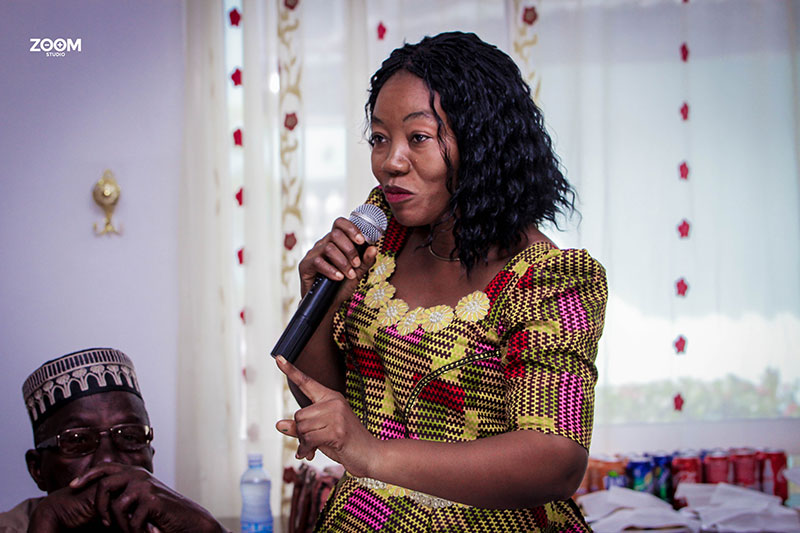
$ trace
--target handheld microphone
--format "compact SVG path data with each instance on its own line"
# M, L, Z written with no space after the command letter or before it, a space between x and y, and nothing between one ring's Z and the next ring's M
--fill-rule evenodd
M311 287L300 302L296 311L271 353L272 357L281 355L291 363L295 361L328 310L341 282L330 279L318 273ZM365 238L366 242L357 248L360 256L368 245L376 243L381 237L387 228L387 218L381 209L371 204L363 204L355 209L348 218L361 232Z

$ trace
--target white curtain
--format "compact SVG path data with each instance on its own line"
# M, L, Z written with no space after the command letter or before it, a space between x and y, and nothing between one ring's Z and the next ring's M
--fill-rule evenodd
M800 0L766 1L716 0L437 0L228 0L187 3L186 167L182 199L180 408L178 488L222 515L238 515L238 483L246 451L262 451L277 487L282 464L292 464L291 445L273 430L275 419L295 409L268 354L297 301L296 262L333 221L363 201L373 184L362 116L369 76L394 47L446 30L472 31L511 54L534 89L568 178L578 191L581 216L548 233L563 247L585 247L608 268L610 296L600 354L594 451L645 451L648 446L779 445L799 454L800 338L800 125L798 42ZM714 421L770 430L702 436ZM243 85L232 85L231 72L241 66ZM235 7L243 18L233 27L228 13ZM243 130L242 147L231 139L236 129ZM685 219L689 229L685 238L678 229ZM233 197L242 187L242 207ZM243 265L235 256L243 248Z
M608 268L610 296L598 365L600 376L596 413L595 443L613 442L614 424L673 424L672 431L660 432L641 426L642 444L679 447L783 445L800 454L797 446L800 387L800 191L798 176L798 94L798 23L799 1L694 1L541 2L535 62L542 76L541 103L569 178L579 190L583 220L578 228L555 238L564 245L586 247ZM744 431L704 443L679 425L736 420L740 428L763 419L784 419L784 430L776 435Z
M233 190L229 169L230 147L226 108L226 74L224 69L222 8L220 2L189 2L186 7L187 39L184 151L184 165L180 187L179 244L180 293L178 393L179 424L176 481L178 490L206 506L218 516L235 515L238 487L237 479L243 468L238 412L240 407L238 380L241 373L238 351L234 273Z
M240 508L238 479L246 467L246 453L260 453L277 489L273 491L273 508L279 509L282 466L281 438L273 428L283 409L283 381L268 354L282 326L279 273L280 257L278 183L275 171L274 128L268 127L276 113L274 95L269 89L270 76L276 71L274 34L263 29L275 16L262 2L246 2L237 9L249 15L248 25L232 31L226 6L221 1L187 2L187 42L184 156L185 164L182 180L180 243L181 306L179 356L179 409L177 486L180 491L209 508L216 516L238 516ZM232 63L238 61L244 80L239 86L231 83Z

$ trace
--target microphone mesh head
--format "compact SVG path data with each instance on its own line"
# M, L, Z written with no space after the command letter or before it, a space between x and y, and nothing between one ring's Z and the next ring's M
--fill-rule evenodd
M381 238L387 227L388 222L385 213L378 207L371 204L362 204L352 211L349 220L359 229L366 239L369 244L374 244Z

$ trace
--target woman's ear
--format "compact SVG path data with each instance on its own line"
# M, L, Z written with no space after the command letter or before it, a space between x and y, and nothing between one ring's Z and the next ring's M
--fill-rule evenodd
M41 471L41 452L34 449L30 449L26 452L25 457L29 473L32 478L36 483L39 489L46 492L45 483Z

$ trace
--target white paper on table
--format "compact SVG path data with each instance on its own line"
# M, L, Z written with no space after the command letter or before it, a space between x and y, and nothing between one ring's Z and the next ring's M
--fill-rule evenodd
M605 516L620 508L617 504L609 501L609 495L607 490L602 490L582 495L576 499L577 503L581 506L587 522L592 522Z
M693 508L700 518L704 529L710 529L719 524L734 522L740 517L752 515L759 515L763 513L767 513L767 504L759 508L751 506L742 508L736 507L710 505Z
M651 508L672 510L672 505L656 496L650 493L644 492L622 487L613 486L607 491L609 494L609 501L617 504L621 507L638 508Z
M686 501L689 507L697 507L709 505L716 486L712 484L693 483L681 482L678 486L674 495L675 499L682 499Z
M796 510L783 506L779 497L725 483L715 484L680 483L675 496L686 498L690 505L679 512L674 511L669 504L650 494L619 487L587 494L578 499L584 510L587 519L596 533L617 532L630 528L647 529L659 529L659 533L678 531L697 533L702 525L703 531L722 531L734 533L764 531L788 533L800 533L800 515Z
M724 483L711 485L697 484L693 487L687 487L687 494L694 494L694 501L709 500L706 505L692 505L685 511L695 513L700 517L703 531L722 531L734 533L759 531L800 532L800 516L795 510L782 506L780 497ZM712 490L708 498L709 486ZM703 495L699 498L695 497L699 494Z
M699 533L701 523L670 509L646 508L644 509L620 509L607 516L592 523L591 527L595 533L617 533L631 528L644 529L658 529L659 533L670 532L684 532Z
M581 496L577 501L582 507L588 523L601 518L619 509L658 509L673 510L671 505L652 494L621 487L614 486L608 490L598 491Z
M776 504L781 506L782 500L780 497L755 490L724 483L715 484L715 489L711 498L710 504L731 507L757 507L761 508L765 505Z
M782 508L790 513L776 512L780 510L781 506L770 506L769 510L762 512L743 512L734 517L719 521L713 524L707 524L703 521L703 530L731 533L773 532L790 533L800 533L800 518L795 511L787 508Z
M608 490L599 491L581 496L578 500L586 515L586 520L596 532L605 531L620 531L629 527L646 528L658 528L662 533L661 528L671 528L664 531L687 532L694 532L699 530L699 520L684 516L673 510L671 505L652 494L621 487L612 487Z

